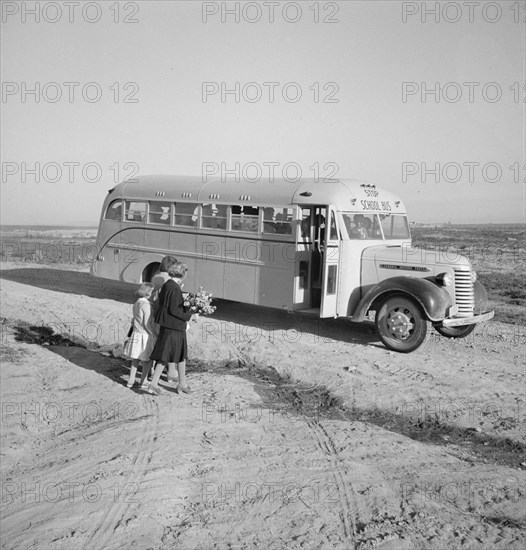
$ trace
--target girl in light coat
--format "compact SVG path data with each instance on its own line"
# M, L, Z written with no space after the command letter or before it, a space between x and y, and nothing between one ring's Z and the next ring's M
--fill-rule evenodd
M124 355L131 360L130 376L127 385L130 388L134 386L138 367L140 363L142 368L140 386L146 386L146 379L151 368L152 363L150 359L150 355L154 347L158 332L158 328L153 321L153 314L152 305L150 299L154 290L154 285L150 283L142 283L136 293L139 298L133 305L133 330L124 347Z

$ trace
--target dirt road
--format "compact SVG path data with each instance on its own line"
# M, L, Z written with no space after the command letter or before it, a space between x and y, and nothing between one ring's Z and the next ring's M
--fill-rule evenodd
M215 315L192 324L189 334L191 395L176 395L173 384L163 383L164 393L158 397L126 388L127 364L119 355L129 323L134 287L90 278L86 271L3 263L1 279L2 333L1 395L2 405L2 549L198 548L431 548L526 548L525 485L524 327L490 322L465 340L453 341L433 334L426 346L407 356L385 350L370 327L354 325L345 320L324 320L221 301Z

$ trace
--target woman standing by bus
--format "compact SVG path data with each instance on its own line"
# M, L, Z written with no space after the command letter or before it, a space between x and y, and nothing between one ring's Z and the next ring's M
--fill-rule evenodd
M167 282L170 278L168 274L169 268L177 263L177 259L172 256L168 255L162 258L159 268L159 272L153 277L151 282L154 286L155 295L154 298L154 313L156 313L159 304L158 300L161 289L165 282ZM169 362L168 366L167 379L169 383L177 380L176 376L177 374L174 362Z
M178 261L168 269L169 280L162 287L159 296L159 304L155 317L155 321L160 327L158 339L149 358L157 362L151 384L147 391L156 395L160 395L161 391L158 384L161 375L166 365L171 362L178 364L179 383L177 387L177 393L190 393L190 389L186 383L185 373L186 369L187 349L186 333L187 323L190 319L192 314L184 310L182 293L180 285L188 270L187 266Z

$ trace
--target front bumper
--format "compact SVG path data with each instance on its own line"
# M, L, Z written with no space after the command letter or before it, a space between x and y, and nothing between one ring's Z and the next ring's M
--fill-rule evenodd
M490 311L482 314L466 318L454 318L444 319L441 323L443 327L452 327L468 325L474 324L489 320L494 317L494 311Z

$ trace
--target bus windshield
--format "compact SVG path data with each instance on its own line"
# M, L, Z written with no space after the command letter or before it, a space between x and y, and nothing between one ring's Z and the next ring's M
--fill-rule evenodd
M385 240L406 239L410 239L410 234L409 227L406 215L383 213L378 215L379 216Z
M410 238L409 228L406 215L385 213L379 214L366 214L351 212L341 212L347 234L347 238L353 240L385 240L406 239Z

